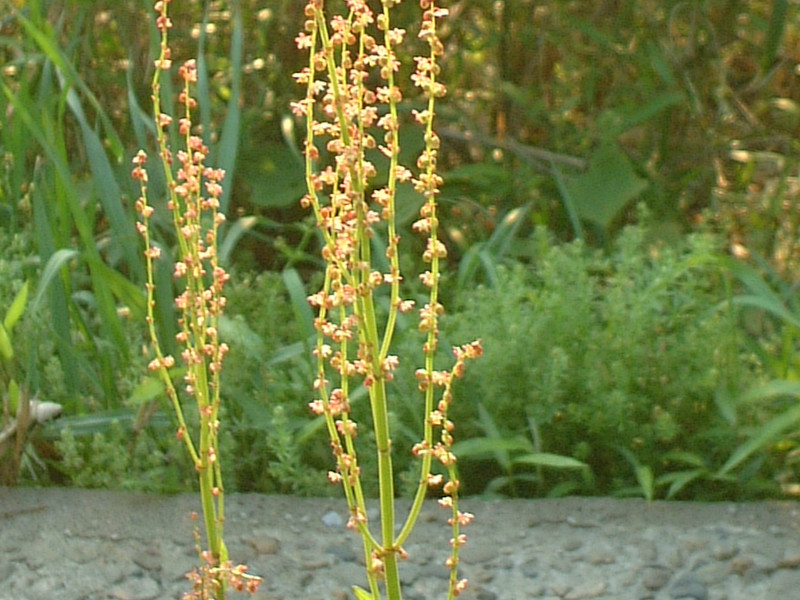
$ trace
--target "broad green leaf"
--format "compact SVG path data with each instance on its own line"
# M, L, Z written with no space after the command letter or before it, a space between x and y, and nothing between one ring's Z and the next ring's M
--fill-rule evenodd
M648 182L636 174L626 154L613 142L608 142L599 147L590 159L589 168L585 173L568 180L566 186L577 213L582 219L592 221L606 229L621 211L647 187Z
M588 468L587 464L574 458L566 456L543 452L536 452L512 458L512 462L516 465L531 465L561 469L579 469Z
M24 312L27 301L29 288L29 283L27 280L15 297L3 320L3 325L9 335L10 335L14 327L21 317Z
M306 191L306 184L302 169L295 168L291 153L283 142L265 142L258 140L245 140L247 151L243 152L238 166L241 179L250 187L251 201L258 206L272 208L283 208L296 204ZM287 166L287 160L292 162Z
M246 427L263 431L269 431L273 429L272 424L272 419L267 405L262 398L258 398L248 395L239 395L230 401L234 403L242 410Z
M757 270L734 260L728 260L723 263L742 283L752 293L734 297L733 301L736 305L753 307L765 311L795 327L800 328L800 319L792 311L787 308L786 303L767 282Z
M120 352L127 356L129 351L125 334L116 311L112 296L100 271L101 259L94 237L93 225L81 200L81 195L74 183L73 178L66 160L59 146L53 143L50 136L35 119L34 115L26 105L18 99L9 87L0 80L0 88L14 107L17 115L41 145L44 152L54 165L59 181L59 188L63 194L63 199L58 200L68 206L72 221L78 233L84 248L99 312L104 325ZM43 280L34 303L37 308L47 286ZM48 265L59 252L72 252L63 248L48 259ZM60 269L56 269L48 275L53 277ZM48 274L46 268L43 277Z
M402 227L417 219L419 215L419 210L425 201L424 197L420 194L414 191L410 184L398 184L396 189L395 204L395 220L398 227Z

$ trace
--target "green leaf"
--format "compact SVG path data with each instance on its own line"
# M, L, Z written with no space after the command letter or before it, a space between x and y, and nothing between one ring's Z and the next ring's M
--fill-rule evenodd
M556 484L548 491L546 497L549 498L563 498L576 492L580 489L581 485L578 481L564 481Z
M49 286L55 278L57 278L62 267L71 260L81 256L77 250L69 249L61 249L52 254L45 266L33 303L33 311L37 310Z
M566 187L578 214L582 219L592 221L606 229L621 211L648 186L648 182L636 174L627 156L616 143L611 142L601 145L590 159L589 168L586 172L567 181Z
M653 500L654 494L654 478L652 470L648 465L638 465L635 470L636 477L645 498L648 502Z
M666 499L671 499L683 489L688 484L708 474L708 470L704 468L697 468L689 470L665 474L656 479L655 485L660 486L669 483L671 484L666 495Z
M486 434L486 439L498 441L507 438L500 431L490 412L485 407L481 402L478 406L479 416L479 423ZM506 473L511 473L512 467L509 454L510 450L497 446L493 453L495 459ZM518 442L526 445L525 450L534 450L532 445L527 439L519 437Z
M373 595L362 588L357 586L353 586L352 589L355 595L357 600L377 600L372 596Z
M763 385L755 387L743 394L740 398L740 402L749 403L761 401L776 396L795 396L800 397L800 381L781 380L773 380Z
M112 251L121 251L127 266L143 278L144 274L138 250L136 238L133 234L134 224L122 203L122 192L115 176L114 170L99 135L89 124L79 97L75 89L65 89L67 104L80 127L86 153L92 173L92 181L106 217L110 223L113 234ZM61 76L60 79L62 86L66 85Z
M226 228L224 237L219 247L218 253L220 262L225 265L230 264L231 256L238 242L255 226L259 223L260 219L254 216L243 216L232 223Z
M47 439L59 438L62 431L69 429L76 437L91 436L97 433L108 433L116 422L125 431L131 431L136 421L136 412L128 408L93 413L89 415L64 417L47 424L41 434ZM172 428L173 424L166 412L162 411L152 417L148 423L150 427L159 429Z
M135 284L128 278L116 270L99 261L95 263L96 268L112 295L120 301L125 306L131 309L133 320L144 320L146 312L146 298L140 287Z
M755 269L736 261L730 260L723 263L741 282L751 293L737 296L733 299L734 304L763 310L782 320L786 323L800 329L800 320L792 311L788 309L785 302L767 282L761 274Z
M529 203L515 208L506 213L502 220L490 237L486 245L489 248L497 261L505 256L512 242L530 210L531 206Z
M574 458L566 456L543 452L536 452L512 458L512 463L516 465L531 465L562 469L579 469L588 468L587 464Z
M268 366L275 366L288 361L301 357L308 357L308 349L314 345L316 337L309 337L304 340L283 346L277 349L267 362Z
M7 361L11 361L14 357L14 352L10 337L5 327L0 324L0 357Z
M248 324L242 317L238 315L233 318L221 314L219 321L219 329L221 338L231 346L239 346L250 356L263 357L265 350L265 346L262 339Z
M654 494L654 479L652 470L649 466L640 464L635 454L626 448L620 446L619 450L632 466L639 485L639 493L643 495L648 501L652 501Z
M511 438L491 437L474 438L460 441L453 445L452 450L460 459L470 458L474 459L491 458L498 453L503 453L525 451L533 450L531 441L521 436L509 437ZM498 462L505 463L505 461L499 461Z
M296 204L306 191L306 183L301 169L294 168L292 160L291 168L287 168L287 161L292 155L284 143L274 142L263 143L254 140L247 143L247 151L242 153L239 167L242 180L246 182L250 188L251 200L257 206L269 208L284 208Z
M127 402L130 406L138 406L157 399L161 396L165 394L165 385L159 377L152 376L148 376L131 392ZM186 366L174 368L169 371L170 378L175 382L181 380L188 370Z
M146 377L131 393L128 399L128 404L132 406L137 406L154 400L164 393L164 384L159 377Z
M572 196L562 173L554 161L551 161L551 171L557 185L561 199L570 221L576 239L583 241L585 237L579 214Z
M667 453L662 457L664 461L673 462L678 462L701 468L705 468L706 464L705 460L697 454L685 451L673 451Z
M21 317L24 311L27 301L29 287L29 283L27 280L16 296L7 312L3 321L3 325L9 336L12 332L14 327Z
M637 107L633 110L623 115L619 133L623 133L638 125L643 123L653 118L666 109L672 106L678 105L685 101L684 95L678 92L670 92L652 98L648 103Z
M303 339L309 339L315 336L316 332L314 328L314 316L313 311L307 300L307 295L305 287L298 273L295 269L291 268L283 271L281 275L292 302L292 307L296 318L302 329Z
M242 10L239 2L233 2L232 7L232 34L230 39L231 53L231 66L229 70L231 78L231 92L226 107L226 111L218 146L215 150L215 164L226 172L226 178L227 184L220 200L220 210L221 214L227 214L236 170L239 151L241 129L242 107L243 106L241 84L243 70L242 63L244 44L244 30L242 15Z
M743 444L739 446L715 475L717 477L723 477L737 467L751 455L773 441L784 432L800 423L800 405L791 408L773 419L761 428Z

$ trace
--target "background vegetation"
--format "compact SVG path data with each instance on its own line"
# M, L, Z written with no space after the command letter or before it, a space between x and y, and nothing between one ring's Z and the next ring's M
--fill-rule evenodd
M769 497L797 493L798 367L798 202L800 15L789 0L705 0L562 2L455 0L443 36L447 48L442 74L451 93L440 105L446 170L442 201L450 261L443 288L449 308L445 334L455 343L481 335L486 354L460 386L459 425L461 465L468 492L526 495L617 494L705 499ZM134 222L130 159L139 147L152 147L148 89L156 41L148 0L0 2L0 317L28 280L33 288L11 339L14 353L0 355L0 395L9 399L13 380L29 395L63 404L65 417L38 430L25 455L21 481L175 491L191 486L168 416L159 409L159 386L147 378L142 348L143 268ZM317 232L297 202L304 186L298 138L288 104L299 95L291 76L303 60L293 44L303 8L296 0L241 0L228 2L176 2L174 47L177 57L199 56L200 119L212 153L210 162L228 170L223 259L234 275L224 333L232 348L225 373L225 457L229 489L324 495L330 453L306 409L312 317L304 299L318 273ZM402 394L395 398L395 444L401 471L418 426ZM403 199L401 226L407 228L422 199ZM402 145L406 163L420 151L409 139ZM413 367L397 374L402 385L414 386ZM421 255L408 234L406 262ZM413 30L414 2L400 7ZM170 314L169 282L158 309ZM159 243L173 247L164 225ZM170 281L171 265L163 264L162 282ZM413 344L400 331L398 347Z

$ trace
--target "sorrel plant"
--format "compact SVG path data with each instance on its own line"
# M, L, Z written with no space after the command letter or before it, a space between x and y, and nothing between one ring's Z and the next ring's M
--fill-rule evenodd
M419 38L428 44L427 55L415 57L416 69L410 78L425 95L427 107L412 114L423 132L425 147L416 162L417 174L400 164L399 140L401 91L396 82L401 66L396 50L403 42L406 32L391 25L392 9L400 0L383 0L376 15L364 0L349 0L345 3L311 0L306 4L304 31L296 37L298 48L309 51L309 63L295 78L306 88L305 99L293 104L295 114L306 119L305 155L307 190L301 204L313 210L323 240L322 255L326 265L323 287L308 300L317 310L315 398L310 406L315 414L324 416L337 468L329 473L330 481L341 483L350 511L349 527L361 533L370 591L353 588L359 598L400 600L402 594L397 565L430 488L442 485L440 504L451 512L452 550L446 564L450 571L448 599L460 594L467 582L458 576L459 550L466 539L460 528L472 520L472 515L459 510L456 458L451 451L453 424L448 418L454 380L463 373L466 361L482 354L479 341L454 349L455 363L450 371L436 370L434 362L443 307L439 301L440 264L447 254L439 235L437 196L443 179L436 173L440 140L433 128L436 100L446 95L444 86L437 79L437 61L444 49L437 33L437 22L448 13L432 0L420 0L422 18ZM409 183L425 200L413 229L427 238L423 259L429 268L419 275L427 293L427 302L419 311L418 328L422 336L423 366L416 371L424 420L422 439L412 450L419 459L419 481L409 513L397 532L396 525L388 387L401 360L390 352L399 314L414 311L414 302L401 298L400 239L395 222L397 186ZM358 428L351 415L351 393L360 384L368 390L377 457L380 512L380 525L374 534L368 519L355 440ZM384 251L389 272L381 272L373 255L373 241L379 237L386 240ZM378 168L368 158L375 147L388 163L386 181L378 182ZM439 461L447 475L433 474L433 460ZM388 301L384 320L378 303ZM331 6L341 7L334 15Z
M196 63L192 58L177 69L182 88L177 98L183 114L177 119L181 149L173 152L169 132L174 117L161 111L161 88L163 78L172 76L172 62L167 35L172 25L167 0L155 2L156 24L161 36L159 52L151 85L159 160L166 176L167 210L171 213L177 241L174 278L185 287L174 301L179 313L177 341L180 345L184 372L182 386L174 382L176 359L165 351L156 328L154 261L161 257L161 248L152 241L149 224L155 209L148 202L147 155L141 149L134 158L133 178L140 182L141 195L135 203L141 218L137 228L144 239L147 271L147 322L154 355L148 367L159 375L179 425L177 435L184 443L197 472L208 551L197 547L203 564L190 575L195 591L190 597L224 599L226 587L254 592L261 579L248 574L244 565L231 565L223 537L224 515L224 490L219 456L220 376L228 346L219 339L218 326L226 301L222 289L230 277L218 261L217 246L218 232L226 217L219 209L224 171L206 166L207 147L192 125L192 113L198 103L192 96L192 87L197 81ZM199 426L196 431L190 431L184 409L192 404L197 408Z

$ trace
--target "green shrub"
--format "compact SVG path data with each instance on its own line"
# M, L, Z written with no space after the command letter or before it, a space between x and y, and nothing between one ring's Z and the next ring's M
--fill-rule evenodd
M133 438L120 422L115 420L110 423L103 432L95 432L92 436L76 436L69 427L61 431L61 438L54 443L62 458L57 464L57 470L67 477L69 484L79 487L130 490L163 493L187 491L192 487L192 478L184 475L191 472L182 454L183 449L172 436L163 435L164 431L156 432L149 430Z
M281 275L272 271L258 274L234 274L226 293L228 301L222 335L231 348L223 370L222 387L225 427L230 435L223 456L225 472L229 474L226 484L229 490L289 493L300 495L322 495L330 490L325 474L329 468L329 449L319 436L309 434L315 425L308 412L308 383L312 378L310 346L303 342L303 331Z
M456 338L463 331L479 332L486 354L466 376L462 394L476 424L472 436L489 436L487 419L499 429L501 437L530 436L533 449L574 458L589 464L594 478L577 480L569 473L536 472L534 487L522 487L522 493L561 493L575 489L592 494L631 493L633 489L652 497L654 486L671 484L688 464L696 471L667 492L671 496L688 484L709 486L698 491L700 497L714 497L720 484L706 477L714 466L720 466L737 445L736 426L726 401L744 381L756 377L742 357L740 339L727 305L724 275L717 266L715 240L706 236L690 236L674 247L647 244L644 226L627 227L608 256L590 251L580 243L551 247L539 231L539 246L545 249L535 266L500 269L499 285L463 295L462 309L447 330ZM462 465L470 492L480 492L499 471L485 463L465 460ZM497 453L474 457L497 461ZM573 484L560 488L566 479ZM723 494L733 490L723 485Z

